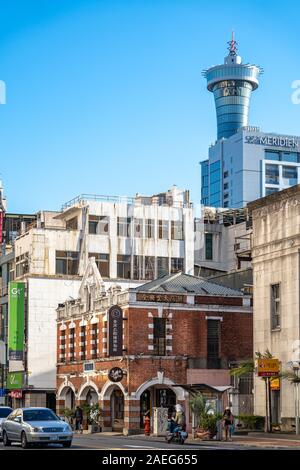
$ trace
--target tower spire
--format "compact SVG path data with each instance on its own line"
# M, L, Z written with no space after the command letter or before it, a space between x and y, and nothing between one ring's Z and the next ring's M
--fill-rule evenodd
M232 35L231 39L228 43L228 45L229 55L234 56L238 55L237 54L237 43L235 39L235 35L234 31L232 31Z
M224 64L214 66L204 71L203 73L207 80L207 89L214 94L217 118L218 139L228 138L236 133L242 127L248 125L248 117L251 93L259 87L259 77L262 72L261 68L254 65L247 64L243 64L241 58L237 52L237 45L234 32L232 32L232 37L228 44L228 54L224 59Z

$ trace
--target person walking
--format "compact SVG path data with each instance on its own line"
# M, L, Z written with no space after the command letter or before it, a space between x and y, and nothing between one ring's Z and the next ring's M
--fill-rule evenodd
M225 431L225 440L228 441L228 440L232 441L232 439L231 435L232 435L231 428L234 422L234 417L231 411L229 406L227 406L223 414L222 419Z
M79 406L77 406L75 410L74 416L75 420L75 431L79 431L81 434L83 433L83 429L82 424L83 426L83 411L81 407Z

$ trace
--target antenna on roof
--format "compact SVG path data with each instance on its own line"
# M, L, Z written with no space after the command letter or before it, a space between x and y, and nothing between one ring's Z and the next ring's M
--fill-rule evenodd
M228 47L229 53L231 56L236 56L237 54L237 44L238 44L235 39L235 35L234 31L232 31L232 35L231 39L228 43Z

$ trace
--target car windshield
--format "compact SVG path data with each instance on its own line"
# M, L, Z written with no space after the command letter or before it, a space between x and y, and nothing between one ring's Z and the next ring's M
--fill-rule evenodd
M10 408L1 408L0 406L0 418L6 418L13 410Z
M60 419L50 410L40 409L36 409L34 410L24 410L23 415L23 420L26 421L55 421Z

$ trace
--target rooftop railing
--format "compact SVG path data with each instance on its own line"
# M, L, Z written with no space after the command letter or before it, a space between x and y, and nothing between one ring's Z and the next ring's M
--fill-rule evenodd
M154 195L152 196L141 196L139 195L135 197L121 196L98 195L90 194L81 194L63 204L61 209L62 213L65 210L83 202L91 201L104 202L116 203L121 204L126 204L149 205L156 204L160 206L166 206L179 208L188 207L186 208L192 207L192 203L184 203L180 201L175 201L170 198L162 201L159 196ZM157 199L157 202L154 200Z

